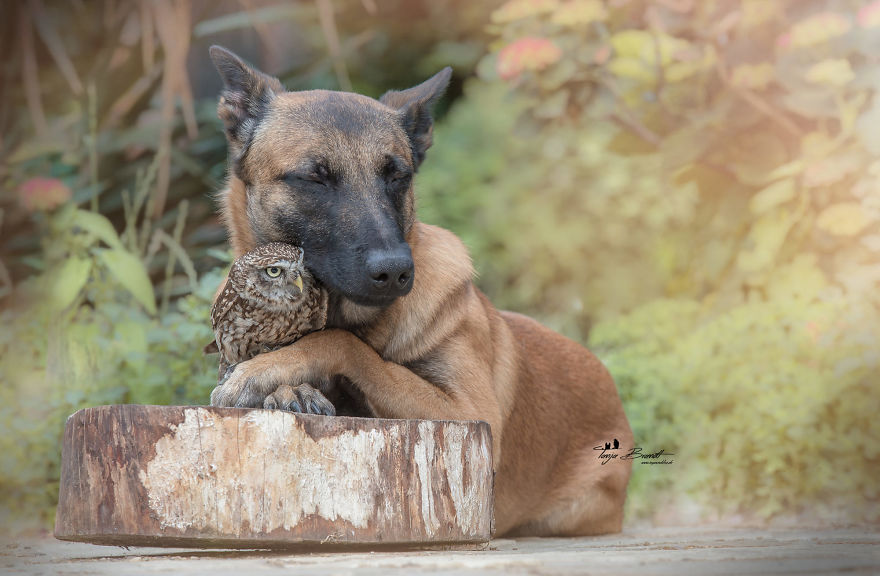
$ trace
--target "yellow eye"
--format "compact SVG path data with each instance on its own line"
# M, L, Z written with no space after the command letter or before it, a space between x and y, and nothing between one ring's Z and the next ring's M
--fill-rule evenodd
M265 270L267 274L270 278L276 278L281 275L281 268L276 266L270 266L265 269Z

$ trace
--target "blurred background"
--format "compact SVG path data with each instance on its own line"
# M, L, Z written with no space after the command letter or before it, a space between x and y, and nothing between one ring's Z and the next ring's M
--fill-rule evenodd
M220 82L207 57L208 45L223 44L293 88L349 89L373 96L417 84L448 64L456 69L452 85L438 112L435 143L415 182L420 218L455 231L472 251L480 286L498 306L526 313L592 348L611 369L640 446L675 454L673 466L634 466L626 524L712 521L851 524L880 519L880 2L848 0L331 0L299 1L115 0L55 2L32 0L5 4L0 39L0 526L31 530L51 527L58 486L61 434L66 416L81 407L111 403L206 404L217 372L201 349L210 339L210 301L230 260L211 196L224 185L226 146L215 106Z

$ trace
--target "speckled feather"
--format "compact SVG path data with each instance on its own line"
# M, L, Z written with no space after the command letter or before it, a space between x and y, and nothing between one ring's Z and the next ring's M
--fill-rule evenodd
M220 377L228 366L251 358L262 352L272 350L291 343L310 332L321 329L326 325L328 298L327 292L304 267L302 249L288 244L268 243L248 252L234 262L222 291L212 307L212 325L220 355ZM271 267L277 267L282 271L277 278L271 278L266 270ZM302 279L302 293L293 283L297 276Z

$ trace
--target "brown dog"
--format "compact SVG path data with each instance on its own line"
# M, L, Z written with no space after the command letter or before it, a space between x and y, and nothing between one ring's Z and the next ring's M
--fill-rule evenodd
M212 47L211 56L226 84L218 111L227 129L230 185L221 196L222 216L236 257L260 243L279 241L303 246L307 265L331 293L327 329L306 336L292 345L238 364L212 394L212 403L224 406L285 406L292 389L302 383L328 382L338 376L350 380L374 416L389 418L487 420L493 431L497 533L525 535L585 535L620 531L631 462L614 459L603 466L593 448L617 437L625 447L632 445L632 435L614 383L603 365L588 350L522 315L497 311L473 283L474 272L466 249L452 233L416 220L412 177L432 142L431 107L444 91L452 72L447 68L417 87L373 99L357 94L326 91L286 92L276 79L264 75L222 48Z

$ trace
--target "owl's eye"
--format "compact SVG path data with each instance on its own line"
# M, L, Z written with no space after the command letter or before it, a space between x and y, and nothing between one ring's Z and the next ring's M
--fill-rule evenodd
M267 275L271 278L276 278L281 275L281 268L276 266L270 266L265 269Z

